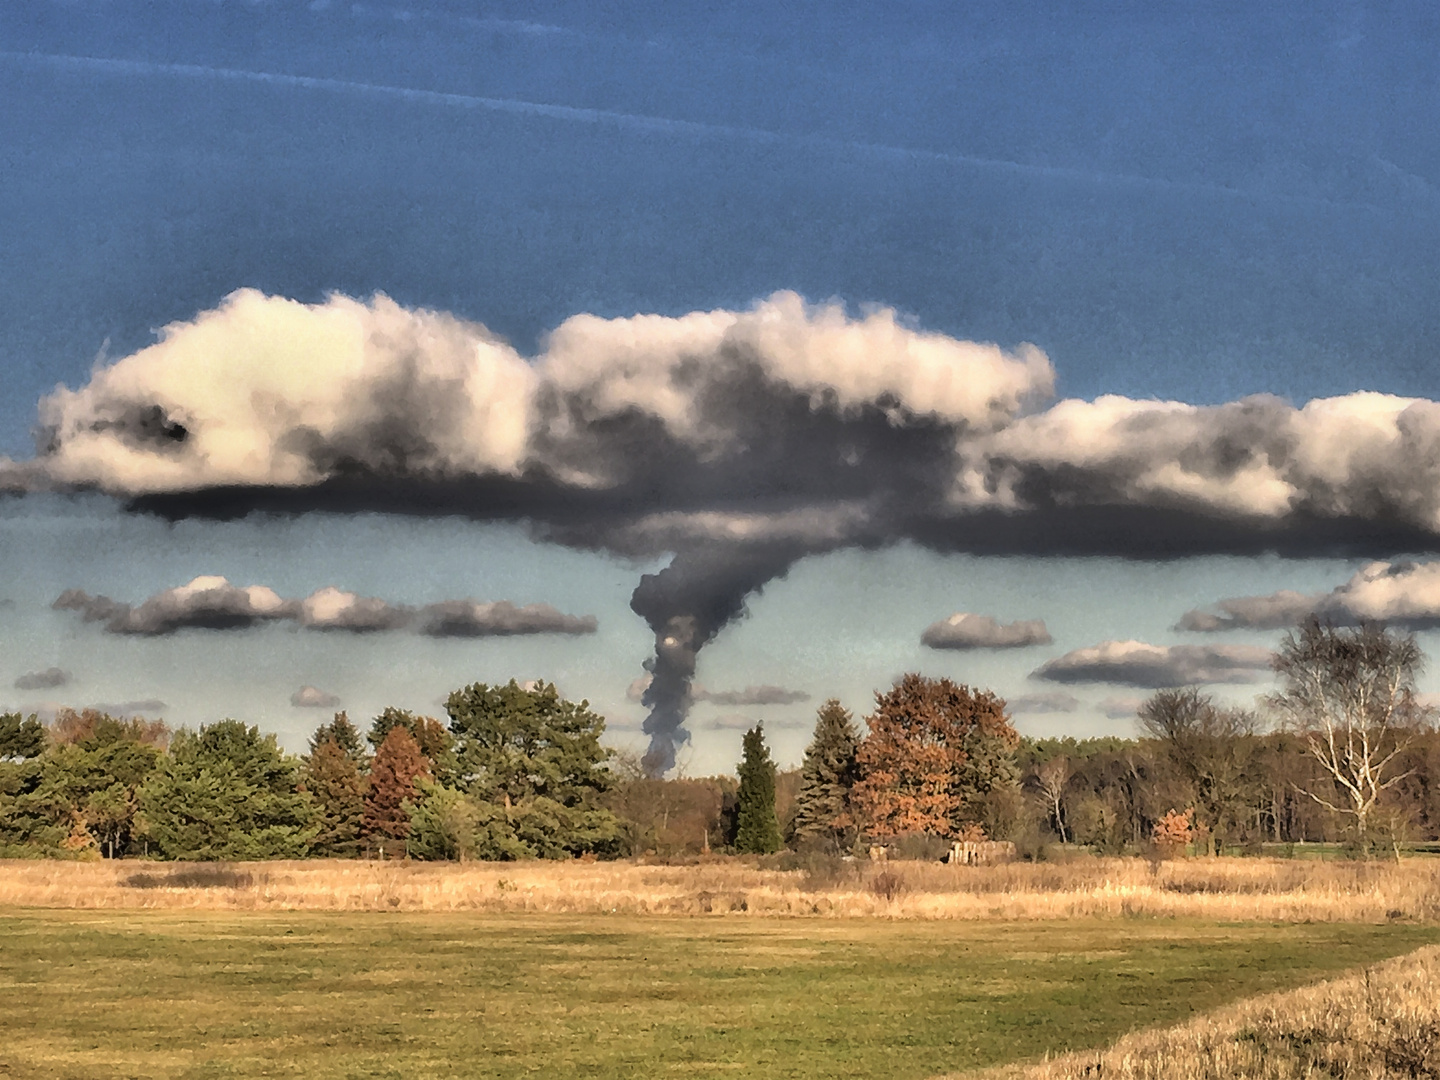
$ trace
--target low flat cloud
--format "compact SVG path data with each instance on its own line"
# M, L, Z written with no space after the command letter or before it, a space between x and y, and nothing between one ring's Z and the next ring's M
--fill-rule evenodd
M1160 646L1132 640L1103 642L1095 646L1074 650L1044 664L1032 673L1032 677L1058 683L1103 683L1153 689L1219 683L1246 683L1258 681L1269 671L1273 653L1263 647L1235 645L1192 645Z
M808 701L811 696L807 693L774 685L748 686L741 690L711 691L702 686L698 688L698 694L693 695L695 700L704 701L723 706L745 706L784 705Z
M332 708L341 704L341 698L336 695L307 684L300 688L291 695L290 702L292 706L304 708Z
M1209 609L1196 609L1186 612L1175 626L1178 630L1196 632L1212 632L1235 629L1277 629L1293 626L1315 611L1321 597L1287 590L1263 596L1229 598L1218 602Z
M392 605L378 598L365 597L330 586L316 591L299 603L298 621L308 629L337 630L364 633L398 629L407 626L413 621L414 613L408 607Z
M104 622L106 631L119 634L155 636L171 634L183 629L204 629L219 630L248 628L261 622L295 617L297 604L284 600L266 586L236 587L220 576L201 576L184 585L157 593L135 607L101 595L93 596L79 589L66 590L52 605L56 609L78 611L86 622Z
M1144 704L1145 698L1131 696L1115 696L1104 699L1099 706L1101 712L1109 719L1132 719L1136 717L1140 708Z
M398 630L417 624L421 633L434 637L472 637L556 633L573 635L595 633L598 624L594 616L568 615L545 603L518 606L508 601L482 602L470 599L439 602L417 608L359 595L329 585L302 599L285 599L264 585L238 587L219 576L202 576L183 586L162 591L137 606L70 588L53 602L54 609L77 611L86 622L102 622L107 632L125 635L165 636L183 630L241 630L269 621L290 621L309 631L368 633Z
M28 672L18 677L13 684L16 689L25 690L52 689L68 685L71 681L72 677L69 672L57 667L51 667L46 669Z
M1002 624L991 616L972 613L956 613L927 627L922 636L922 644L934 649L956 650L1016 648L1050 643L1052 639L1043 620L1025 620Z
M1046 692L1022 695L1007 699L1007 709L1013 715L1036 715L1077 712L1082 702L1073 695L1063 692Z
M420 610L421 632L432 637L469 637L550 634L582 635L595 633L598 624L594 616L576 616L563 613L549 604L541 603L517 606L507 601L485 602L470 600L457 600L430 604Z
M1293 626L1312 614L1342 626L1374 621L1408 629L1426 629L1440 626L1440 562L1376 562L1368 563L1343 584L1327 593L1311 594L1283 591L1263 596L1229 598L1217 602L1210 608L1185 612L1176 629L1198 632L1212 632L1237 629L1274 629Z
M691 702L705 702L726 707L747 707L794 704L810 700L811 695L803 691L770 684L751 685L739 690L711 690L698 682L691 685ZM648 674L635 679L629 684L626 696L630 701L640 702L652 679Z
M94 703L84 707L121 718L140 716L152 717L168 709L166 701L154 698L127 701Z
M762 723L767 731L793 729L805 726L808 721L802 721L764 718L735 713L724 713L703 719L696 725L702 728L712 730L724 730L747 731Z

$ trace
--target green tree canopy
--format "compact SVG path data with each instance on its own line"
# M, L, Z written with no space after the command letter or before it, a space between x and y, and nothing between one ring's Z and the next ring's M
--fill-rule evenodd
M34 714L27 718L12 712L0 715L0 853L11 847L36 850L58 847L66 833L65 829L56 825L37 798L42 776L41 756L46 744L45 730Z
M563 857L584 852L612 850L618 842L620 829L613 813L598 804L612 777L604 764L613 752L599 744L605 721L583 701L578 704L561 698L554 684L544 683L522 686L513 680L501 687L477 683L451 693L447 703L456 754L455 785L473 799L487 839L476 845L477 857Z
M42 758L41 781L35 799L53 823L70 831L70 846L95 846L107 858L126 854L136 833L140 789L162 758L169 731L164 726L137 719L123 720L95 712L76 732L79 736L75 741L58 743Z
M193 731L181 730L172 738L170 753L140 790L140 803L149 824L150 835L169 858L198 860L292 858L305 855L317 830L311 798L297 789L298 764L281 751L274 735L262 735L258 729L229 718Z
M21 761L37 757L43 752L46 743L45 730L34 713L26 718L15 712L0 714L0 761Z
M850 794L858 775L856 759L859 738L851 713L843 708L838 700L830 699L819 708L813 736L802 763L800 786L796 795L791 827L792 837L796 844L823 842L844 847L846 838L853 832L853 817L850 805Z
M780 850L782 842L775 806L775 767L764 740L762 724L758 724L745 733L742 743L742 760L738 766L737 821L735 848L740 853L767 854Z
M365 746L358 730L349 719L346 711L339 711L334 714L331 722L319 726L309 739L309 750L312 755L325 742L333 742L343 754L358 763L362 763L366 756Z

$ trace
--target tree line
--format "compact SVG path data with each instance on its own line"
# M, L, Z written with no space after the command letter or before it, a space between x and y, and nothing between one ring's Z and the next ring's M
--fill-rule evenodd
M362 733L343 712L316 729L301 757L284 753L274 737L234 719L171 733L164 723L65 710L48 725L16 714L0 715L0 855L145 856L184 859L375 857L502 859L685 855L720 850L764 855L787 847L847 853L877 842L931 855L953 840L1012 839L1021 853L1039 857L1055 842L1114 852L1186 847L1214 853L1309 841L1346 841L1361 849L1440 839L1440 742L1414 692L1423 657L1412 638L1377 627L1339 628L1313 620L1287 635L1274 661L1280 687L1254 710L1224 706L1197 688L1158 691L1140 708L1138 738L1021 739L998 695L953 682L909 673L877 697L862 729L837 699L822 704L800 769L777 771L759 724L745 734L736 777L654 778L633 758L601 746L604 722L586 703L564 700L552 684L471 684L448 696L445 721L387 707Z

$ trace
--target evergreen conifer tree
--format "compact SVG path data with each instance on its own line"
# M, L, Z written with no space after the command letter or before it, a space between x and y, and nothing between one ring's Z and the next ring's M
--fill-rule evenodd
M229 719L201 727L198 732L178 731L171 741L170 750L140 788L139 801L149 823L149 834L167 857L192 860L294 858L305 855L315 831L310 797L297 789L297 763L281 751L274 735L262 735L257 728Z
M453 692L446 703L454 738L457 785L473 800L477 815L476 855L485 858L566 858L586 852L614 851L620 841L619 820L600 800L614 778L604 764L614 753L600 744L605 721L583 700L578 703L561 698L553 683L520 684L513 680L504 686L476 683Z
M835 699L830 699L819 708L812 740L804 755L800 786L796 796L791 831L795 844L826 843L841 847L854 827L850 807L850 793L858 774L856 759L859 737L850 713Z
M738 806L735 848L739 853L768 854L780 850L782 842L775 806L775 767L764 740L762 724L758 723L743 738L742 760L738 768L739 777Z
M315 801L319 831L312 842L314 853L350 857L358 853L365 804L366 782L360 772L358 755L352 756L338 740L326 739L314 745L305 765L302 785ZM358 751L358 733L355 744Z
M358 763L362 763L366 756L364 744L358 730L349 719L345 711L335 712L332 722L319 726L309 740L309 748L312 755L327 741L334 742L343 754Z

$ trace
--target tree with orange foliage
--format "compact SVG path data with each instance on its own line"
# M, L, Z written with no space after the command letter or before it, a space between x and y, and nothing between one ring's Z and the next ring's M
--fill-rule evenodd
M1183 852L1194 839L1194 831L1192 823L1193 807L1181 813L1172 809L1154 824L1152 831L1152 841L1163 857L1172 858Z
M444 723L431 717L417 715L408 710L387 706L372 722L367 740L377 751L390 731L397 726L408 731L417 744L420 752L428 761L431 775L441 783L451 782L456 764L453 736Z
M430 764L408 729L397 725L386 734L377 751L371 766L364 804L362 832L365 837L379 842L404 840L410 832L410 818L405 802L416 802L419 795L417 780L432 778Z
M866 719L869 731L856 752L859 775L851 799L869 836L882 838L924 833L956 838L982 819L985 800L995 788L1014 783L1017 773L1013 754L1019 738L1005 713L1005 702L989 691L973 689L945 678L930 679L914 673L905 675L890 691L876 694L876 711Z

